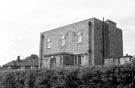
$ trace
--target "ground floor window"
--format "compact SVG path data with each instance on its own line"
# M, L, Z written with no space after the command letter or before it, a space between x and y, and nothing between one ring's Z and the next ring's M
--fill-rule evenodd
M78 55L78 65L81 65L81 61L82 63L81 59L81 55Z
M75 55L74 58L74 65L83 65L84 62L85 64L85 56L80 54L81 55Z

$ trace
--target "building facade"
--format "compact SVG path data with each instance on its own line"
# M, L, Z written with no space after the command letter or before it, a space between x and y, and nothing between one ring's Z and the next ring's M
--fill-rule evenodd
M104 65L104 59L106 58L115 57L119 57L123 56L123 45L122 34L122 30L116 27L116 23L113 23L115 22L109 20L105 21L102 21L95 18L90 18L92 19L89 19L72 24L58 28L48 31L40 33L40 55L39 64L39 68L48 67L46 68L56 67L60 67L72 65L90 66L99 65Z

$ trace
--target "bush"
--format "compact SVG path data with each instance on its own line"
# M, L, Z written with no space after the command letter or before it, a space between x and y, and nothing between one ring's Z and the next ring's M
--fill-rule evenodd
M104 67L106 66L99 67L101 66L93 67L69 67L63 68L49 69L33 70L27 71L13 72L9 72L6 74L4 74L4 78L2 80L0 85L4 87L2 88L134 88L135 86L135 66L129 65L122 65L120 66L116 66ZM0 77L2 77L3 78L1 75Z

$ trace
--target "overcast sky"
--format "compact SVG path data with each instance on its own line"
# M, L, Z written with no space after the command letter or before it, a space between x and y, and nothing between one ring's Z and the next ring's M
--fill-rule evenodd
M105 19L109 19L117 23L117 27L123 29L123 36L124 50L124 54L129 53L127 54L135 55L135 0L0 0L0 65L2 65L8 62L16 59L18 55L22 55L24 57L28 56L33 53L34 54L39 54L39 44L40 32L63 26L69 24L76 22L94 17L95 17L101 20L103 16Z

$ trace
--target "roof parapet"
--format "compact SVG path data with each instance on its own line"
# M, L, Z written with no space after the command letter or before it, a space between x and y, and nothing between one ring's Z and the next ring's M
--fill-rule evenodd
M105 22L108 24L116 27L116 23L112 21L107 19Z

